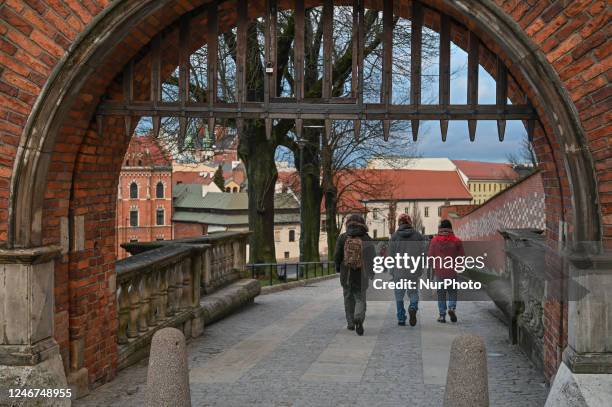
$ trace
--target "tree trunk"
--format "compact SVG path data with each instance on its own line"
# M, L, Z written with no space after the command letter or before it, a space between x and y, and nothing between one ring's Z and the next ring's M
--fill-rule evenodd
M300 261L320 261L319 248L320 226L320 213L322 194L320 183L320 166L318 142L316 143L312 140L319 140L319 135L318 130L308 129L304 129L304 133L308 142L298 154L297 166L300 170L300 181L301 221L302 229L300 233Z
M277 176L277 171L274 158L276 146L273 142L266 140L264 127L261 122L253 122L246 126L239 147L239 155L245 164L248 181L248 202L250 239L249 262L254 263L276 263L274 231L274 193Z

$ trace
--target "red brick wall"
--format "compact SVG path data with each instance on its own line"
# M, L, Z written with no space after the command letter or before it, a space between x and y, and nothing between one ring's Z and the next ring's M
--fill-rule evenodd
M206 233L207 226L202 224L181 222L175 222L173 223L175 235L175 239L194 237L200 236Z
M79 368L80 364L68 343L82 343L86 351L83 366L88 368L91 383L100 382L113 376L116 363L114 294L109 291L114 271L115 251L115 207L117 184L122 159L127 147L122 120L107 120L105 134L97 134L91 116L102 94L120 96L120 85L113 80L124 64L144 46L154 34L203 1L175 2L130 27L130 35L118 45L107 60L101 61L79 91L79 96L58 134L52 151L45 195L43 230L45 244L60 242L60 217L85 215L86 244L84 250L66 255L58 262L56 270L56 334L67 368ZM612 161L609 143L611 88L609 84L611 41L605 30L611 16L604 0L555 1L496 0L497 5L520 26L551 64L574 104L586 134L589 150L595 161L604 237L612 241ZM111 1L107 0L7 0L0 5L0 241L7 241L9 192L14 160L23 130L35 103L53 70L77 37ZM536 149L543 168L542 177L546 192L547 234L552 241L557 240L560 214L572 225L569 185L560 153L562 147L554 137L550 123L544 123L544 129L536 132ZM559 362L552 348L564 345L563 308L553 304L546 307L546 336L551 345L547 358L547 374L549 378ZM249 12L260 14L264 1L250 4ZM146 79L135 87L139 95L147 93ZM484 67L491 67L494 60L490 55L482 55ZM170 56L176 49L170 42L163 54ZM485 37L481 39L493 50L499 48ZM518 76L517 83L526 88L528 82ZM443 1L424 1L443 8ZM404 0L400 10L410 9ZM204 24L198 23L194 27L203 29Z

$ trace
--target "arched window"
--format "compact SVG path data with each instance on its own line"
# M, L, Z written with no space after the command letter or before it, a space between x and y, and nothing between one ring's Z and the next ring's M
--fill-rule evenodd
M156 198L164 198L164 186L162 182L158 182L156 186Z
M295 230L289 230L289 242L295 242Z
M156 224L159 225L164 225L164 209L162 208L158 208L156 214Z
M137 199L138 197L138 185L134 182L133 181L130 185L130 199Z
M237 193L238 192L238 188L236 187L234 187L232 191L233 193Z

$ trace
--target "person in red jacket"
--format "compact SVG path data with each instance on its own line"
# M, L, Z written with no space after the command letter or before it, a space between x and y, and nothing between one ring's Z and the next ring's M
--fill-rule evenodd
M464 256L465 255L462 241L453 233L451 221L445 219L441 221L437 235L433 237L429 245L428 256L433 256L442 258ZM447 310L452 322L457 322L456 310L457 296L457 290L454 288L437 288L439 315L438 322L445 323ZM457 274L454 268L450 267L444 267L444 262L434 261L434 276L436 281L441 282L448 279L456 280Z

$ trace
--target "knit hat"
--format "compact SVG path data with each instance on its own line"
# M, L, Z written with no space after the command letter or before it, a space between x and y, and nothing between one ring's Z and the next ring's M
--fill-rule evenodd
M450 221L446 219L445 219L441 221L439 228L442 229L448 229L452 230L452 225Z
M347 227L351 225L360 225L366 227L365 220L362 215L356 214L351 214L347 219L346 223Z
M398 219L398 224L401 225L405 224L406 225L412 225L412 221L411 217L407 214L401 214Z

